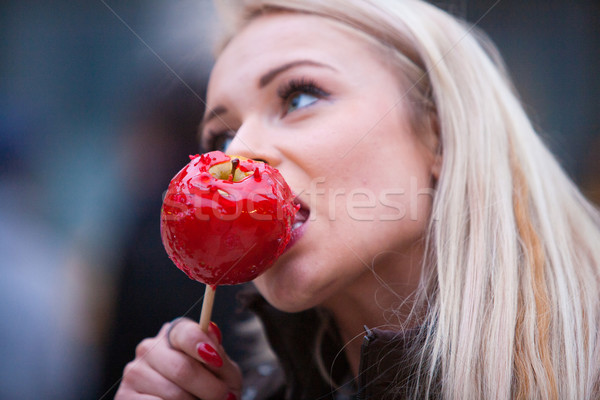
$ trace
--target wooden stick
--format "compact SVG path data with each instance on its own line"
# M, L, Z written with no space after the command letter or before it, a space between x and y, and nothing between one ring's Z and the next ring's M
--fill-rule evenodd
M215 294L216 290L216 286L206 285L206 287L203 302L200 319L200 325L203 332L207 333L209 324L211 322L211 318L214 301Z

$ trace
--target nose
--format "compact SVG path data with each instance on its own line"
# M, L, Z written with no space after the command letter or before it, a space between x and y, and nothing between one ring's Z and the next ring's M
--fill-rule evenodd
M239 127L233 139L227 148L226 153L230 155L236 155L264 162L274 167L280 164L281 160L279 153L274 143L274 139L269 131L261 124L248 121Z

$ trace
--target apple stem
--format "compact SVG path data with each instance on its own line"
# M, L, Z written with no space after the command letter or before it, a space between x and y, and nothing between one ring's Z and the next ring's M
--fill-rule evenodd
M235 172L239 165L240 160L238 158L234 158L231 162L232 163L231 174L231 179L229 180L234 180L235 174Z
M203 332L207 333L209 325L210 324L216 289L216 286L210 285L206 285L206 287L203 301L200 319L199 323L201 328Z

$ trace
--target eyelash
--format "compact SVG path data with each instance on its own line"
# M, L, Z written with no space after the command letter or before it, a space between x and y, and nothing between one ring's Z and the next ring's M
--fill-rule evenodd
M291 98L293 94L301 93L308 94L318 98L324 98L330 95L320 87L314 80L306 78L301 78L299 79L292 79L286 82L278 88L277 93L282 103L283 109L285 114Z
M227 149L222 146L218 146L218 141L222 140L223 144L227 139L232 139L235 135L235 131L229 130L222 131L208 131L206 135L207 137L207 145L205 151L210 151L219 150L224 151Z

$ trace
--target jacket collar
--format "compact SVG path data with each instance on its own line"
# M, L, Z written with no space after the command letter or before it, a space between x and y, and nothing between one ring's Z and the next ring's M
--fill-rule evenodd
M399 332L395 331L365 328L366 332L361 350L361 358L359 374L355 381L343 351L343 344L332 319L314 309L296 313L286 313L278 310L268 304L258 293L254 292L241 295L247 308L254 312L262 322L270 345L277 356L285 377L285 399L365 399L404 398L406 393L398 389L415 378L413 350L418 340L419 329ZM337 385L327 380L319 370L316 354L314 350L319 339L318 327L325 323L331 328L324 331L321 338L321 355L323 363L332 375L332 379Z
M418 341L419 329L414 329L403 331L372 329L365 327L366 332L361 349L361 358L359 370L357 399L399 399L408 397L407 386L415 379L416 365L417 359L415 345Z

